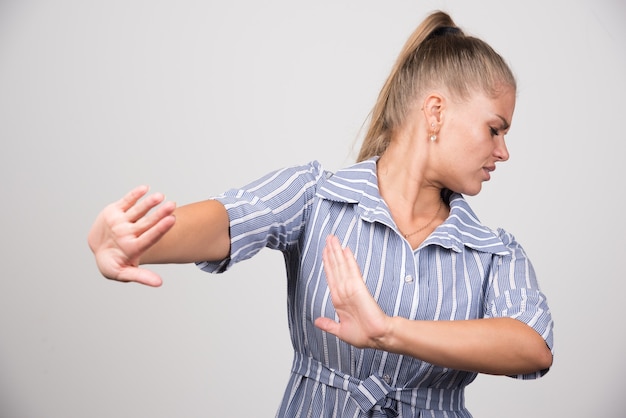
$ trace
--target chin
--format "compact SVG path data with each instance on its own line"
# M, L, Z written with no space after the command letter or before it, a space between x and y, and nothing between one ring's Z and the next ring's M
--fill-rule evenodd
M474 196L480 193L482 189L483 181L466 181L464 182L460 182L455 185L449 184L448 185L444 184L443 187L454 192L467 196Z
M475 196L481 192L482 188L482 183L481 183L476 186L463 188L465 189L459 193L469 196Z

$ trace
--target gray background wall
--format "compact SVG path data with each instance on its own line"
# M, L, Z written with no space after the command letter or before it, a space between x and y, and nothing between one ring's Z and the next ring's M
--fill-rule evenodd
M142 182L181 204L200 200L282 166L317 159L332 171L353 161L361 126L403 42L428 12L440 8L450 12L461 27L491 43L511 64L519 79L519 101L508 141L511 157L472 202L482 220L492 227L501 226L514 233L530 254L556 319L556 358L552 371L542 380L521 383L510 378L481 376L468 390L468 404L476 417L623 417L623 375L626 370L623 301L626 287L623 267L626 225L622 214L626 48L626 3L618 0L536 1L332 1L300 2L283 1L0 0L0 264L0 416L9 418L128 417L273 417L288 377L291 355L285 312L285 281L280 254L268 251L218 277L202 273L193 266L158 266L166 284L159 289L110 282L99 276L85 240L88 230L99 209Z

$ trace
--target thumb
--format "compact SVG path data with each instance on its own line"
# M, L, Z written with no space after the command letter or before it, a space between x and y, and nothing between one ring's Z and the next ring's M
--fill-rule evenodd
M128 267L120 271L119 275L117 280L128 282L134 282L152 287L158 287L162 285L162 278L156 273L147 269L140 268L136 267Z
M323 331L328 332L334 335L336 335L339 327L339 323L329 318L323 317L319 317L314 321L314 325Z

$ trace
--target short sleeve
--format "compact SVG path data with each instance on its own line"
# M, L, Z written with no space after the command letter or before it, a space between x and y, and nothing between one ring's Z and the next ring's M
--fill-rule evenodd
M491 272L490 281L491 285L488 291L485 309L485 318L508 317L524 322L542 336L552 353L553 351L553 323L552 316L547 303L547 298L540 290L534 269L523 248L512 235L499 228L498 233L510 254L496 256L495 264ZM520 379L531 379L540 377L546 373L548 369L534 373L514 376Z
M238 262L250 258L266 247L273 249L284 250L298 239L306 220L308 211L313 201L318 182L323 173L321 165L315 161L306 165L294 166L272 172L241 188L233 189L213 198L224 205L228 213L231 244L230 255L227 259L216 262L200 262L196 265L204 271L212 273L222 273Z

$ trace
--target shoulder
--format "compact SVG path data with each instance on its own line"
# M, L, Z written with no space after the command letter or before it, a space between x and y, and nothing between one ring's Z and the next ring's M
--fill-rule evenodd
M499 238L502 242L505 247L508 251L510 256L517 258L522 258L526 259L527 255L523 247L512 233L502 228L497 228L496 232Z
M317 195L323 199L351 203L361 202L364 197L378 196L378 184L376 172L376 158L372 158L341 169L334 173L328 173L321 182Z
M316 160L312 160L312 161L302 164L288 166L275 170L265 175L263 178L286 178L284 177L293 178L297 178L299 177L313 179L318 179L329 176L329 174L324 168L320 162Z
M460 194L445 191L443 198L450 204L450 214L447 220L435 230L431 236L427 241L434 240L444 247L451 248L458 252L462 252L464 247L481 252L490 253L496 255L507 255L509 250L503 240L499 230L493 230L482 223L478 218L464 197Z
M228 190L225 194L229 194L238 195L242 193L251 193L257 195L271 195L280 190L307 189L314 187L319 180L328 176L328 175L319 161L314 160L307 163L283 167L269 172L243 186Z

